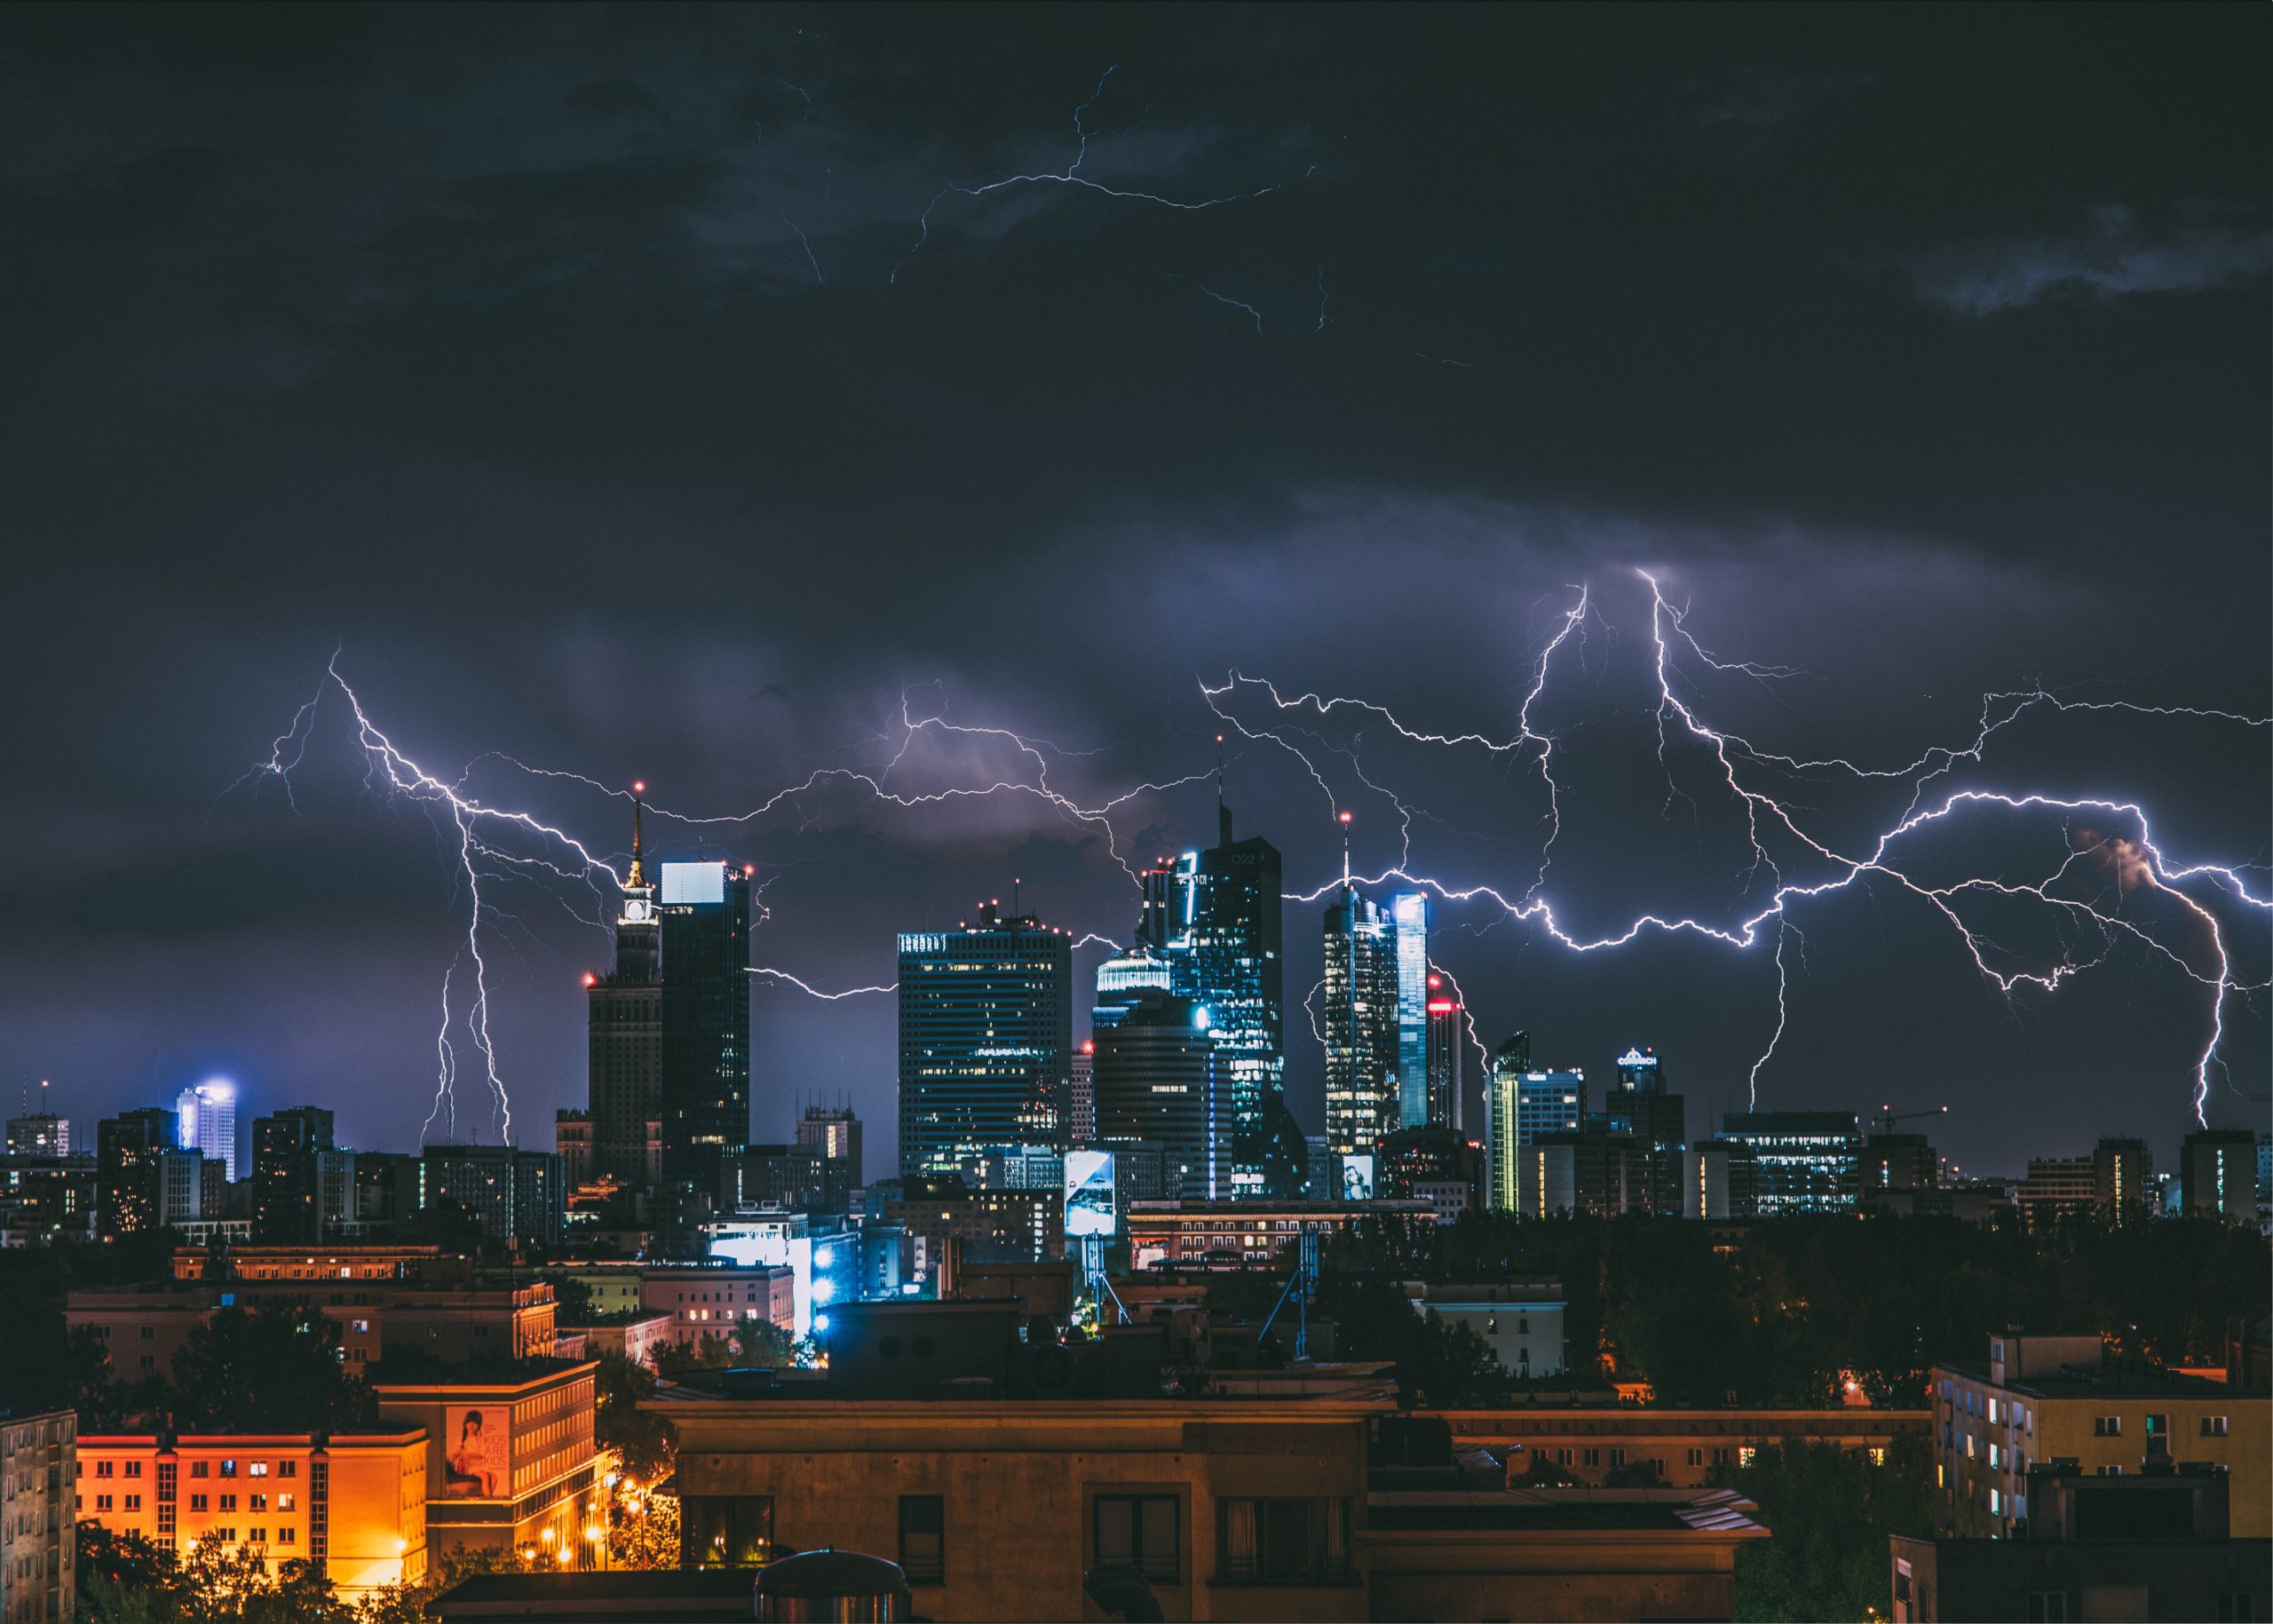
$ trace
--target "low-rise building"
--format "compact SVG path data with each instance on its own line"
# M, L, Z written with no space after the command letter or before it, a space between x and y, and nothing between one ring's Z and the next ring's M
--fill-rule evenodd
M1416 1311L1437 1315L1448 1324L1466 1327L1488 1346L1503 1369L1520 1379L1555 1377L1565 1370L1564 1291L1558 1281L1496 1281L1475 1284L1431 1284L1420 1287L1413 1301Z
M577 1336L582 1339L582 1358L598 1359L603 1354L614 1354L653 1369L659 1349L675 1343L675 1317L668 1313L632 1311L600 1318L584 1325L561 1327L561 1337Z
M0 1620L9 1624L47 1624L75 1616L75 1519L76 1448L75 1412L62 1411L0 1418Z
M2232 1537L2228 1473L2201 1466L2111 1476L2065 1465L2031 1468L2025 1494L2031 1513L2015 1538L1890 1538L1892 1618L1896 1624L1997 1624L2012 1620L2255 1620L2273 1616L2273 1536Z
M416 1582L426 1573L428 1434L413 1426L368 1434L89 1435L80 1438L76 1515L116 1533L131 1533L179 1553L208 1536L251 1550L270 1569L294 1558L314 1563L350 1601L381 1586Z
M2202 1463L2230 1472L2229 1502L2235 1537L2253 1536L2273 1525L2273 1396L2138 1363L2108 1359L2097 1335L2041 1335L2013 1333L1991 1338L1986 1364L1939 1364L1933 1369L1934 1447L1944 1532L1965 1537L2008 1537L2031 1517L2029 1477L2031 1468L2056 1461L2071 1462L2086 1472L2114 1477L2139 1471L2143 1464Z
M570 1552L569 1566L590 1566L598 1559L598 1536L604 1525L601 1458L595 1438L597 1367L591 1363L530 1359L513 1377L375 1385L382 1416L423 1434L421 1469L427 1537L437 1559L455 1549L481 1547L521 1549L550 1556Z
M1538 1462L1582 1485L1600 1485L1610 1472L1646 1467L1654 1480L1672 1488L1708 1487L1719 1472L1747 1465L1757 1449L1791 1443L1836 1443L1883 1464L1899 1436L1907 1433L1923 1438L1930 1422L1930 1412L1849 1406L1817 1410L1678 1409L1617 1406L1439 1412L1458 1446L1485 1449L1503 1461L1511 1483L1530 1477Z
M1281 1252L1305 1231L1326 1236L1371 1218L1398 1224L1434 1224L1437 1212L1430 1201L1418 1200L1348 1201L1291 1200L1272 1201L1185 1200L1137 1201L1129 1205L1127 1220L1133 1266L1139 1270L1161 1267L1237 1269L1276 1264Z

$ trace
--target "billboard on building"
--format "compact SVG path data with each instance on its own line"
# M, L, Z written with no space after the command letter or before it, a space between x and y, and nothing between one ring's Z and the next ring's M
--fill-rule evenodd
M1371 1200L1375 1195L1375 1157L1372 1154L1345 1154L1342 1159L1342 1198L1346 1200Z
M725 870L722 863L714 862L664 862L661 866L661 902L666 905L713 905L724 903Z
M449 1406L445 1408L446 1466L444 1494L447 1499L504 1499L511 1495L511 1415L510 1406L502 1403L484 1406Z
M1068 1238L1090 1235L1111 1236L1116 1230L1113 1156L1110 1152L1071 1151L1064 1158L1065 1227Z

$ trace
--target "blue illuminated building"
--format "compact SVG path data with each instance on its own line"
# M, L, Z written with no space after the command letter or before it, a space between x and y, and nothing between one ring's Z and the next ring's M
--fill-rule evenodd
M1428 1007L1430 1000L1427 938L1427 900L1423 892L1407 891L1392 896L1388 909L1394 934L1396 959L1399 1127L1426 1127L1430 1121L1428 1054Z

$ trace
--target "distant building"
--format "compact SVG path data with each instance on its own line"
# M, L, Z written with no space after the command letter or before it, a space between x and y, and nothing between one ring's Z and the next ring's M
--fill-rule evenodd
M849 1107L831 1107L815 1105L805 1108L796 1126L796 1143L802 1147L818 1152L822 1157L847 1163L852 1186L863 1182L865 1163L861 1121Z
M10 1156L61 1157L70 1154L70 1122L65 1118L45 1113L11 1118L6 1122L6 1151Z
M178 1149L178 1119L174 1112L146 1106L97 1123L97 1165L99 1227L105 1237L150 1231L161 1224L161 1153Z
M1428 979L1426 1060L1428 1103L1427 1126L1460 1131L1463 1127L1464 1054L1469 1043L1464 1011L1455 991L1445 986L1442 976L1431 974Z
M1939 1184L1937 1155L1925 1135L1900 1133L1875 1133L1868 1136L1865 1145L1862 1193L1865 1199L1890 1191L1913 1191L1936 1188Z
M749 876L718 862L663 862L658 907L662 984L659 1010L661 1026L661 1172L663 1182L713 1192L748 1145L750 1117Z
M0 1620L71 1620L75 1615L75 1527L77 1510L75 1413L65 1411L0 1416Z
M1212 1010L1191 999L1149 989L1138 994L1114 1024L1097 1031L1093 1041L1092 1086L1097 1137L1144 1140L1164 1147L1174 1168L1175 1193L1198 1200L1232 1195L1230 1084L1212 1033Z
M588 1030L588 1102L592 1145L591 1172L636 1190L651 1189L659 1181L662 1097L662 994L659 922L645 866L640 802L635 795L633 851L615 929L614 964L606 976L586 978Z
M1430 999L1427 940L1428 905L1426 894L1414 890L1391 896L1387 911L1395 934L1399 1119L1396 1127L1427 1127L1430 1121L1427 1059L1428 1006Z
M1373 1219L1394 1225L1434 1224L1437 1216L1431 1204L1420 1200L1330 1201L1306 1200L1283 1202L1168 1200L1130 1203L1127 1221L1133 1267L1241 1268L1276 1265L1283 1250L1307 1230L1325 1235Z
M563 1108L555 1111L555 1153L560 1160L563 1178L570 1190L591 1181L593 1175L593 1129L589 1111Z
M1718 1139L1699 1143L1682 1155L1682 1215L1688 1218L1710 1221L1741 1220L1754 1217L1757 1212L1757 1183L1755 1157L1750 1145L1740 1141Z
M1371 1153L1384 1137L1402 1125L1398 968L1395 923L1384 910L1345 883L1324 912L1325 983L1322 1001L1326 1057L1326 1121L1328 1144L1337 1155Z
M2250 1129L2207 1129L2188 1134L2181 1144L2181 1174L2186 1216L2195 1217L2213 1217L2232 1224L2257 1224L2257 1137Z
M1071 1057L1071 1123L1069 1136L1071 1143L1077 1145L1086 1144L1097 1137L1094 1085L1094 1038L1077 1044Z
M262 1242L314 1242L326 1235L321 1157L335 1150L335 1113L328 1108L307 1105L282 1109L253 1121L253 1234Z
M907 1238L916 1275L935 1279L950 1243L971 1261L997 1262L1062 1257L1065 1248L1065 1203L1063 1189L972 1190L947 1179L910 1180L900 1196L886 1202L881 1216L885 1224L899 1226Z
M424 1210L447 1200L466 1210L494 1242L558 1246L565 1229L566 1184L558 1155L491 1145L428 1145L417 1163L418 1209Z
M1484 1158L1480 1148L1453 1129L1444 1127L1403 1129L1385 1138L1378 1153L1376 1193L1384 1199L1419 1200L1431 1204L1440 1223L1451 1224L1463 1212L1482 1209L1484 1203Z
M226 1179L235 1180L237 1151L235 1086L225 1080L213 1079L180 1091L175 1106L180 1147L196 1150L224 1166Z
M1564 1295L1559 1280L1544 1280L1427 1285L1413 1300L1416 1311L1438 1316L1450 1325L1464 1326L1483 1342L1503 1368L1519 1380L1556 1377L1565 1372Z
M1072 969L1070 940L1065 931L1027 917L1004 918L992 901L981 905L977 927L951 931L904 933L899 941L899 1152L902 1174L947 1173L994 1145L1028 1142L1021 1115L1037 1103L1067 1105L1072 1045Z
M89 1154L52 1157L15 1154L0 1160L0 1246L46 1244L58 1240L93 1240L99 1198L96 1156Z
M2112 1361L2096 1334L2056 1335L2009 1333L1990 1338L1987 1362L1936 1364L1930 1377L1936 1412L1935 1449L1944 1532L1960 1536L2011 1538L2036 1510L2029 1499L2031 1469L2058 1460L2087 1472L2117 1476L2201 1462L2229 1474L2233 1534L2262 1535L2273 1520L2273 1397L2135 1362Z
M430 1450L427 1432L409 1426L356 1434L87 1434L79 1438L78 1516L118 1534L136 1534L170 1552L183 1553L209 1534L252 1552L271 1574L287 1562L304 1560L323 1573L349 1602L363 1600L383 1587L419 1582L427 1572L430 1503L423 1464Z
M1748 1145L1754 1156L1757 1216L1767 1218L1791 1214L1852 1211L1860 1195L1863 1143L1858 1120L1853 1113L1832 1112L1728 1113L1721 1137Z
M1174 992L1174 970L1169 960L1153 952L1146 943L1139 941L1126 953L1100 963L1096 974L1096 995L1091 1019L1092 1035L1118 1023L1131 1007L1148 991Z

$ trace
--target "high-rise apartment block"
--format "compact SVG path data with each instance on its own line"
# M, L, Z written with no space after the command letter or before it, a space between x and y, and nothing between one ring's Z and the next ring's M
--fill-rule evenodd
M101 1121L97 1127L98 1209L100 1232L107 1236L149 1231L161 1224L161 1153L179 1149L177 1113L153 1106L123 1112L118 1117Z
M320 1157L335 1150L335 1113L328 1109L309 1105L286 1109L256 1119L253 1125L254 1236L265 1242L313 1242L326 1237Z

